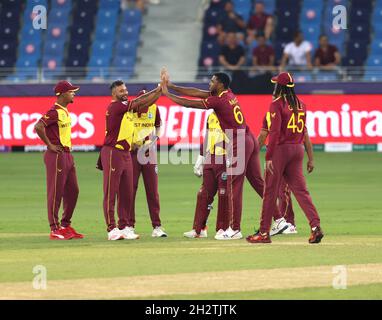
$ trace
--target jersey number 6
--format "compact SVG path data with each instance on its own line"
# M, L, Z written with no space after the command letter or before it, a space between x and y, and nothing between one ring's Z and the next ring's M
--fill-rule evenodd
M244 118L239 106L237 105L236 105L233 110L234 116L235 119L238 124L242 124L244 122Z

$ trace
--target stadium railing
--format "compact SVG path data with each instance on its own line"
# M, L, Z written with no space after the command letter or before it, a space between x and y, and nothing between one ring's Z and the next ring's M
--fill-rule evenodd
M105 68L95 67L75 68L71 67L52 69L46 68L24 67L21 72L18 72L19 76L14 74L15 68L0 68L0 83L53 83L60 79L71 79L78 82L97 83L108 83L111 79L121 78L127 80L127 82L137 82L137 78L132 68L120 67L109 67ZM291 72L297 82L382 82L382 66L366 66L364 67L339 67L330 71L317 68L297 68L287 67L286 71ZM170 70L174 80L190 82L195 81L208 82L213 73L224 71L234 76L240 75L247 78L254 78L266 74L277 74L281 70L277 67L243 67L234 71L225 69L224 67L202 67L192 70ZM155 82L158 77L159 70L148 69L143 71L145 79L151 79ZM92 77L83 76L91 73Z

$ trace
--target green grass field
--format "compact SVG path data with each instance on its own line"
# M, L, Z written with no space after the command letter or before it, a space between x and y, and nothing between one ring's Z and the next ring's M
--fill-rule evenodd
M137 219L136 230L142 237L135 241L107 241L102 206L102 175L95 167L98 153L74 153L80 189L80 195L72 225L87 236L84 240L50 241L46 210L45 175L42 154L13 153L0 155L0 298L17 298L166 299L382 299L382 154L365 152L337 154L316 152L315 157L315 170L307 179L312 198L320 214L325 237L320 245L308 245L309 226L303 213L294 200L298 234L275 236L271 245L252 245L243 240L220 242L213 239L216 216L216 208L210 216L209 239L187 239L182 237L183 232L191 229L197 192L201 181L192 174L192 165L159 165L162 224L170 237L157 239L151 238L151 227L142 180L137 199ZM258 227L261 201L246 181L243 205L242 231L245 237ZM36 264L47 267L48 290L32 290L33 268ZM334 289L332 267L339 265L347 267L347 289ZM108 291L106 283L123 284L114 292Z

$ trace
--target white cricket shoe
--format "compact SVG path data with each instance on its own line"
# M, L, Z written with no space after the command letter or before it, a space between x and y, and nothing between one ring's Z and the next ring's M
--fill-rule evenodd
M121 229L121 233L123 237L123 239L132 240L140 239L138 234L135 234L135 229L132 227L125 227L122 231Z
M283 231L283 234L296 234L298 233L296 227L290 223L287 223L288 227Z
M193 230L183 233L184 237L191 238L207 238L207 228L203 229L202 229L199 235L196 232L194 228Z
M156 238L163 237L167 237L167 233L165 232L164 231L161 227L162 226L158 226L154 228L152 232L152 237Z
M214 238L216 239L223 235L225 232L223 229L219 229L216 234Z
M232 229L230 226L228 229L222 232L221 233L219 229L218 233L215 235L215 239L218 240L235 240L242 239L243 237L242 233L238 230L232 230Z
M115 228L109 232L108 233L108 240L115 241L115 240L119 240L123 239L123 234L122 236L121 230L117 229L119 228Z
M288 225L284 217L279 219L275 220L272 227L270 232L270 236L274 236L283 233L284 230L288 228Z
M234 240L242 239L243 237L243 236L240 230L233 230L233 234L231 235L231 239Z

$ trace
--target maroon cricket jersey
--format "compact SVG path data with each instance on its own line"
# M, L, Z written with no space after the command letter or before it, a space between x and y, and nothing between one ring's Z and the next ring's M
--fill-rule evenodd
M117 101L112 101L107 108L106 115L106 128L104 144L105 146L109 146L116 147L119 149L130 151L130 142L126 139L120 139L121 135L120 134L122 129L122 122L125 115L131 108L131 101L123 101L125 102Z
M47 137L52 144L62 146L66 148L71 148L71 120L70 115L67 108L55 103L56 104L39 119L45 126L45 132Z
M224 91L218 96L209 96L207 99L203 100L204 106L208 109L214 109L215 112L219 120L221 128L224 131L228 129L247 129L247 126L244 117L242 113L237 99L230 89Z
M286 144L302 144L304 141L304 135L306 131L306 107L304 103L300 101L300 105L296 114L284 98L280 97L272 101L269 112L267 112L266 119L267 125L269 129L269 140L266 155L266 160L272 160L274 150L277 145Z

